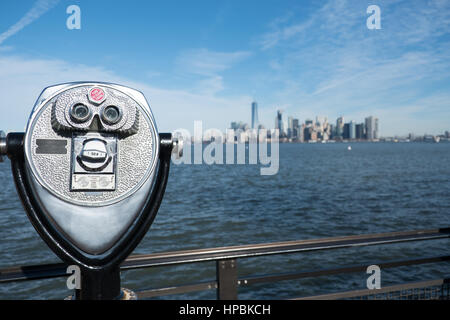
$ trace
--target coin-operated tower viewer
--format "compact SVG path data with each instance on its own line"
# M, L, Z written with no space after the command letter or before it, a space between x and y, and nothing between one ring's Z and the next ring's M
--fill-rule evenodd
M168 134L158 133L153 114L143 94L133 89L115 84L92 82L83 82L57 85L45 89L39 97L31 113L25 133L10 133L6 136L0 134L0 156L7 155L10 159L16 187L29 219L39 234L51 249L68 264L79 266L81 271L81 287L74 296L78 299L116 299L123 295L120 285L119 265L134 249L146 233L154 219L162 200L168 178L171 154L181 155L181 145Z

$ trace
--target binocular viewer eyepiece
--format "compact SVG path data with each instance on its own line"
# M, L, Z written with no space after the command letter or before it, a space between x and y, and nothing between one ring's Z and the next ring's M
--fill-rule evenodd
M77 291L77 299L112 299L120 295L120 276L118 272L119 265L134 249L148 230L158 210L165 191L172 152L181 155L182 145L169 134L158 133L152 111L143 94L136 90L115 84L95 82L79 82L52 86L44 89L32 110L25 133L0 133L0 157L6 155L11 159L12 170L17 190L32 224L50 248L62 259L68 263L78 265L82 271L82 289Z

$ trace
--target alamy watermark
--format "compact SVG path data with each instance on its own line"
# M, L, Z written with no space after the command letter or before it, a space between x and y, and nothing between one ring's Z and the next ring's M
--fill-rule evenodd
M381 289L381 270L379 266L377 265L369 265L366 271L367 274L371 274L368 278L366 282L367 288L371 290L376 289Z
M66 12L69 16L66 21L66 25L69 30L81 30L81 8L77 5L71 5L66 8ZM381 29L381 8L377 5L369 5L366 10L366 13L371 15L366 19L366 25L369 30L377 30Z
M279 129L255 129L239 130L227 129L225 133L217 129L213 128L203 131L203 125L202 121L194 121L194 132L193 136L187 129L178 129L172 132L173 137L183 141L183 153L181 157L172 159L173 164L185 164L230 165L234 164L241 165L261 165L260 172L261 175L274 175L278 173L279 167Z
M73 29L80 30L81 28L81 10L79 6L77 5L71 5L67 7L66 12L66 13L70 15L67 19L66 21L66 25L69 30L75 30Z
M66 272L67 274L71 274L67 279L66 284L67 288L71 290L76 289L78 290L81 289L81 274L80 267L76 265L69 265L67 268Z
M367 14L372 14L367 18L366 23L366 25L369 30L377 30L381 29L381 10L379 6L375 5L369 5L366 11Z

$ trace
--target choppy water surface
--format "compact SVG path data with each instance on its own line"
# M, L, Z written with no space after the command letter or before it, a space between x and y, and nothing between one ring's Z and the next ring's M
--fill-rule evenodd
M164 201L152 227L134 254L201 248L372 233L446 227L450 226L450 144L421 144L355 143L350 152L345 144L280 144L280 170L275 176L260 176L259 167L254 165L173 165ZM449 240L439 240L286 255L282 255L238 260L239 276L332 268L340 266L450 254ZM10 162L0 163L0 268L17 265L28 265L59 261L38 236L29 222L17 196L10 171ZM345 290L365 289L367 276L364 272L353 274L256 285L239 289L239 299L280 299ZM174 267L162 267L121 273L123 285L135 290L192 283L215 279L215 263L210 262ZM65 278L46 280L0 284L0 299L59 299L71 294L65 287ZM434 264L381 270L382 286L397 283L439 278L450 275L450 263ZM165 298L215 299L215 290Z

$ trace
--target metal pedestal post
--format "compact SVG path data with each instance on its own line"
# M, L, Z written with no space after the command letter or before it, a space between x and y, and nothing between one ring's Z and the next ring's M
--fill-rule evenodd
M81 268L81 288L76 290L75 296L76 300L111 300L120 298L121 294L120 283L120 272L118 267L111 269L93 269Z

